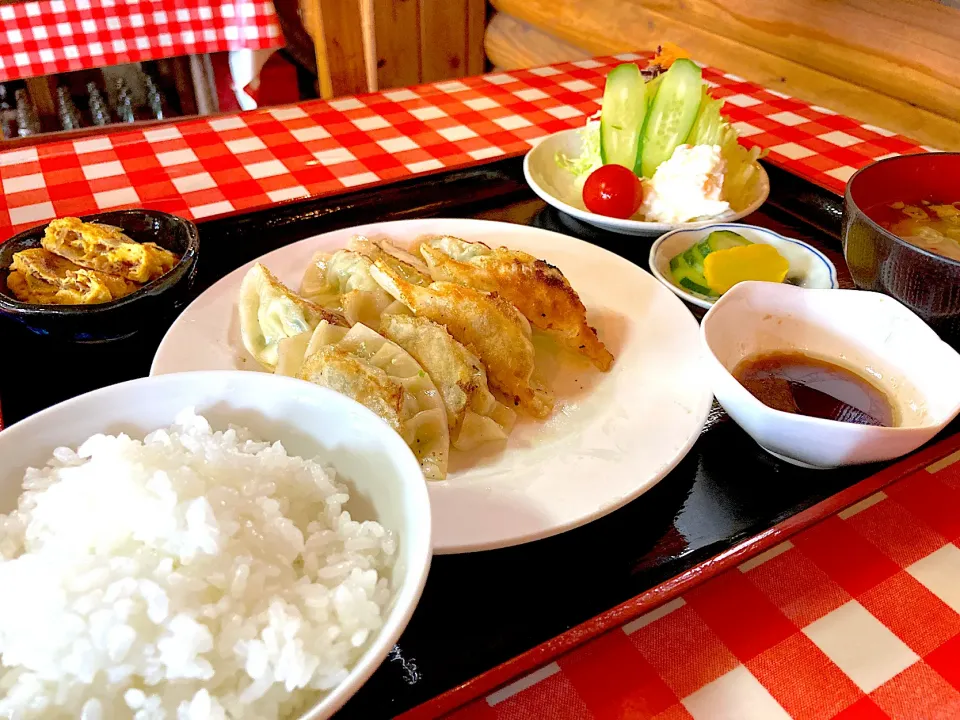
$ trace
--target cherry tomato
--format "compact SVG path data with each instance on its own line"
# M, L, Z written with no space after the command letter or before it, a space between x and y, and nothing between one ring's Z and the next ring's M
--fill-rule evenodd
M621 165L615 164L608 164L597 169L588 176L583 187L583 201L586 208L591 212L602 215L619 218L628 218L634 214L640 206L643 198L643 190L640 180L632 171Z

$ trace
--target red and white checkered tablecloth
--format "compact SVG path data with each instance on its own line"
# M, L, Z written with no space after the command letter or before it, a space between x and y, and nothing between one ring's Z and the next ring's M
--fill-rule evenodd
M960 451L911 474L642 616L579 647L539 669L446 716L446 720L524 720L535 717L556 720L830 720L948 720L960 716Z
M0 81L186 55L245 49L267 49L281 47L284 43L272 0L41 0L0 5Z
M511 71L327 101L315 101L209 119L193 119L156 129L123 131L89 139L61 141L0 153L0 237L57 216L82 214L124 206L147 206L198 220L258 208L275 203L325 195L525 153L546 135L580 125L597 110L606 74L615 64L651 57L630 53L525 70ZM725 113L736 123L745 144L769 149L769 160L839 193L855 169L879 157L927 150L907 138L765 89L710 67L703 70L715 96L725 98Z

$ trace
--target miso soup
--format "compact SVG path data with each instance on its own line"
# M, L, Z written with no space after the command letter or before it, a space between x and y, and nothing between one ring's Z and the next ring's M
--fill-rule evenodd
M915 204L907 204L903 202L876 205L865 213L882 227L909 243L926 250L952 259L960 261L960 201L945 203L922 201Z

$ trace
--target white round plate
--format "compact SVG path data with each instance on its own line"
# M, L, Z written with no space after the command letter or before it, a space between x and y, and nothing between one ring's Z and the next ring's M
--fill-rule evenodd
M281 248L258 259L283 282L296 289L310 259L317 250L340 250L354 234L387 237L404 246L420 236L446 234L527 252L561 268L588 308L588 318L616 359L611 371L602 373L578 357L552 350L552 343L537 339L537 370L557 394L556 410L545 422L520 417L506 445L484 446L470 453L452 452L448 480L428 483L432 509L434 552L453 553L506 547L550 536L592 521L628 503L656 484L685 456L700 433L713 398L701 368L697 322L680 301L643 269L608 251L567 236L527 226L468 219L426 219L382 223L330 232ZM242 347L236 305L241 280L253 262L229 274L202 294L179 317L162 340L151 369L152 375L202 369L261 369Z
M786 280L787 284L816 289L838 289L839 285L836 268L824 254L813 246L799 240L787 237L763 227L740 224L714 224L703 228L688 230L678 230L665 234L652 244L649 256L649 266L654 276L679 297L689 303L707 310L719 299L690 291L676 284L670 270L670 260L707 237L711 233L718 230L728 230L739 234L751 242L773 245L788 262L790 267Z
M732 210L712 218L688 223L662 223L609 217L587 211L582 200L582 192L573 174L557 165L556 156L559 151L570 157L577 157L581 151L581 138L578 129L570 129L550 135L527 153L524 160L524 175L532 190L543 200L557 209L591 225L616 233L646 237L657 237L671 230L696 228L720 222L728 222L743 218L759 208L769 195L769 179L763 167L759 165L760 179L756 186L756 194L747 207L738 213Z

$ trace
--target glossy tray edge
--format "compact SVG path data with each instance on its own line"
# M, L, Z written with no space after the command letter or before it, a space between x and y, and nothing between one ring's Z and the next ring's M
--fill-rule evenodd
M451 204L470 208L470 212L514 198L524 198L530 193L522 177L522 156L391 184L373 190L365 188L347 194L288 203L200 223L201 233L218 242L230 241L235 254L224 267L215 267L211 272L220 276L268 250L317 233L369 221L370 206L376 206L385 220L419 217L444 216ZM759 553L823 517L810 515L826 505L823 515L852 503L902 476L914 466L902 467L911 461L922 467L924 460L952 438L895 465L772 528L741 543L663 583L523 653L398 716L405 718L435 717L482 696L600 634L625 623L688 590L692 586ZM832 191L765 161L773 189L767 204L822 230L839 243L843 199ZM217 258L208 254L206 265L218 266ZM270 247L262 247L265 237Z
M919 451L878 472L870 477L791 517L766 531L752 537L631 599L484 673L398 716L395 720L425 720L445 715L551 662L560 656L596 637L621 626L687 592L692 588L762 553L792 536L917 471L931 465L960 450L960 432Z

